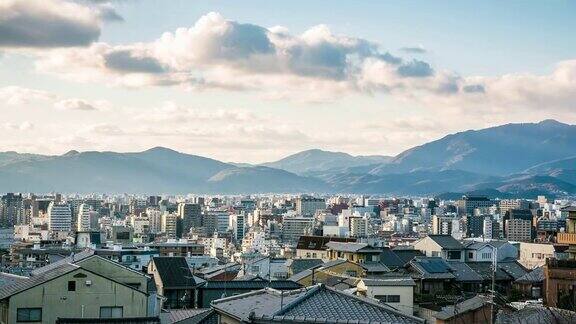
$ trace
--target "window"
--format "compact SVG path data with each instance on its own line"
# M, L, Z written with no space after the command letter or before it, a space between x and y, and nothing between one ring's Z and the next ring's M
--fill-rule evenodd
M387 302L397 303L400 302L400 295L388 295L387 298Z
M76 291L76 281L68 281L68 291Z
M468 258L471 259L473 259L473 252L469 252L468 254Z
M391 303L399 303L400 301L400 295L375 295L377 296L373 296L381 302L386 303L386 302Z
M123 307L100 307L100 318L122 318L123 316Z
M18 308L17 311L17 322L38 322L42 321L42 308Z

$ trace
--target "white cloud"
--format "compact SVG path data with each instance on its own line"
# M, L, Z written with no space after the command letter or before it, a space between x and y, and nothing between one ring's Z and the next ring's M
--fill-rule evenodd
M31 103L31 102L40 100L42 101L49 100L53 100L57 97L55 95L46 91L32 89L15 86L9 86L0 88L0 101L9 105L21 105Z
M85 100L73 98L74 99L64 99L56 102L54 105L55 108L63 110L77 110L88 111L97 110L97 107L90 103Z
M23 121L25 122L14 124L16 123L11 123L9 122L2 125L5 130L14 131L25 131L30 130L34 128L34 124L28 121Z

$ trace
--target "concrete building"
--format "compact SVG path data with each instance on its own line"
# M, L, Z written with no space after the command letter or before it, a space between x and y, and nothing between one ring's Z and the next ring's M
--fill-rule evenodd
M322 210L326 209L326 202L324 198L317 198L309 196L301 196L296 199L296 214L303 216L314 216L317 210Z
M496 203L485 196L472 196L464 195L461 199L456 202L457 210L460 215L473 215L475 209L479 209L488 208L494 205Z
M503 218L504 222L504 230L506 239L510 241L527 242L531 242L534 236L533 223L533 216L530 210L510 209Z
M48 215L48 226L49 230L53 231L70 232L72 228L72 213L70 207L66 204L62 204L54 202L51 202L48 207L47 213Z
M89 231L94 230L98 228L98 216L99 216L97 212L93 211L92 206L85 204L80 204L78 207L77 217L77 221L76 223L77 227L77 231Z
M282 223L282 238L287 241L297 241L300 236L310 234L314 226L314 218L308 217L304 217L284 216Z
M182 227L183 233L188 233L191 228L197 228L202 226L202 210L200 204L183 203L179 203L177 209L178 215L182 221Z

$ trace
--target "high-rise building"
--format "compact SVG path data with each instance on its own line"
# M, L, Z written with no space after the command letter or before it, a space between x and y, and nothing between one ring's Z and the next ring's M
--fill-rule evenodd
M325 199L321 198L317 198L309 196L301 196L296 199L296 213L303 216L314 216L317 210L322 210L326 209L326 203Z
M166 212L162 214L162 231L167 238L182 238L182 223L179 215L171 213Z
M349 220L350 223L349 228L349 232L351 237L355 237L359 238L368 236L368 230L369 220L365 217L350 217Z
M287 241L297 241L301 235L309 235L312 233L314 226L314 218L308 217L296 217L284 216L282 222L282 238Z
M503 218L504 222L504 233L507 240L511 241L528 242L532 241L534 232L533 227L533 216L530 210L516 209L510 209Z
M62 203L58 203L53 201L49 204L47 213L48 215L48 226L49 230L54 231L71 231L72 227L72 214L69 205Z
M163 214L158 208L154 208L150 207L146 209L146 214L148 218L149 224L149 232L153 234L156 234L162 232L162 214Z
M0 225L5 226L12 226L16 224L19 217L19 215L22 211L22 204L23 200L21 194L7 193L1 197L0 202Z
M200 204L183 203L179 203L177 209L178 215L182 221L183 231L184 233L188 233L192 227L197 228L202 226L202 210Z
M501 215L505 215L509 210L516 209L523 210L527 210L530 208L530 204L527 200L519 199L505 199L499 201L499 205L500 213Z
M494 205L494 201L490 200L487 196L474 196L464 195L461 199L456 202L457 210L460 215L473 215L476 208L481 209L490 207Z
M76 227L77 225L77 231L88 231L93 230L97 228L98 220L98 213L93 210L91 205L85 204L81 204L78 208Z
M241 241L244 237L246 233L247 222L246 221L246 215L244 214L232 214L234 215L230 215L230 227L233 231L234 238L238 241Z
M452 233L452 225L455 218L454 217L450 217L434 215L432 218L432 234L435 235L451 235Z
M466 230L466 236L469 237L481 237L485 236L484 227L485 220L486 218L490 218L490 216L486 215L469 215L468 217L467 215ZM490 233L490 237L492 235L491 231Z

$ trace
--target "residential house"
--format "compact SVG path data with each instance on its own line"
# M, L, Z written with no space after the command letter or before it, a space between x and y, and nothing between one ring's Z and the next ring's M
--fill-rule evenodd
M193 274L185 258L183 257L154 257L148 266L148 274L152 275L159 294L166 299L162 307L171 309L176 308L193 308L197 307L198 293L198 289L205 281Z
M356 263L341 259L331 261L327 262L319 266L308 269L294 275L289 278L289 280L296 282L304 286L310 286L319 283L323 283L334 277L365 277L365 271L363 267Z
M445 260L440 257L416 257L410 261L406 267L409 272L416 283L415 292L421 295L435 295L450 290L454 284L456 277L451 271L451 267Z
M450 235L429 235L419 240L414 243L414 248L423 252L427 257L441 257L445 260L450 261L458 261L465 262L465 250L464 246Z
M380 256L382 252L382 249L375 247L370 246L368 243L355 243L333 242L326 243L328 258L329 260L344 259L349 261L358 263L369 262L380 262Z
M328 260L327 246L325 245L329 242L356 242L355 238L332 237L326 236L310 236L304 235L299 238L296 248L296 258L316 259L317 258L326 261Z
M157 298L146 287L128 284L126 278L132 281L141 283L146 281L146 275L136 276L132 270L94 255L91 260L81 264L61 263L31 277L2 287L0 291L0 322L5 323L36 322L55 323L58 318L82 318L86 319L117 318L142 318L157 317L160 309L156 302ZM109 277L109 273L114 273L114 278Z
M448 324L471 323L489 323L492 321L491 316L491 310L490 297L478 295L454 305L446 306L439 312L435 314L436 324Z
M266 289L213 301L212 306L218 315L220 324L261 323L345 323L349 322L394 323L424 323L423 319L405 314L387 305L366 298L344 293L321 284L306 288L284 292L273 289Z
M366 297L374 298L381 302L389 305L408 315L414 315L414 288L416 284L411 277L395 277L397 278L373 279L369 279L365 278L360 280L357 285L357 294Z
M479 241L464 241L464 245L466 250L465 257L466 261L477 262L493 262L495 256L498 262L507 259L516 259L518 256L518 248L512 244L506 241L499 241L496 240L492 241L487 241L483 242Z
M302 288L302 285L290 280L280 280L270 281L259 278L256 278L252 280L241 280L219 281L206 281L199 289L199 295L198 306L202 308L209 308L212 302L218 299L242 294L266 288L271 288L283 291L293 290Z

